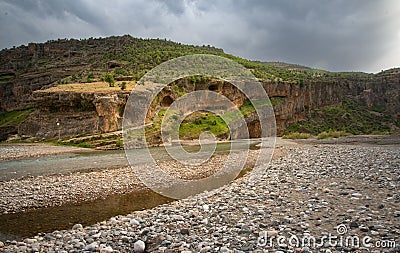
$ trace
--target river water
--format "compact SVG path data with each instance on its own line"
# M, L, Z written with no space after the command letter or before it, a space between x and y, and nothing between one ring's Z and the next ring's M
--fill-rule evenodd
M117 168L130 165L123 150L113 150L111 151L102 151L66 153L56 155L33 158L13 160L0 161L0 181L6 181L11 179L15 179L28 176L33 176L57 174L63 174L76 171L83 171L93 169ZM163 147L152 147L148 149L155 160L164 161L172 158L170 156ZM148 151L145 149L137 149L134 151L136 158L135 163L146 163L146 155ZM223 142L216 145L216 154L228 152L231 148L231 142ZM235 146L238 150L246 148L250 145L250 149L260 142L254 141L249 141ZM200 149L199 146L193 145L191 146L184 146L184 149L189 152L196 152Z

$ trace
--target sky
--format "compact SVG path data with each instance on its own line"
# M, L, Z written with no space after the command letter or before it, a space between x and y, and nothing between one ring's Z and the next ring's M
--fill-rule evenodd
M332 71L359 71L376 73L382 70L400 66L400 0L168 0L53 0L0 0L0 49L31 43L61 38L83 38L130 34L134 37L151 38L163 38L187 44L210 45L223 49L227 53L253 60L289 62Z

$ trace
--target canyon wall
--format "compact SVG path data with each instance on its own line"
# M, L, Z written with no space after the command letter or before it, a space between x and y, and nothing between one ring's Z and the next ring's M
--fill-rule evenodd
M263 82L262 84L273 104L278 135L282 133L288 124L307 119L311 111L320 108L333 105L339 105L346 99L353 100L358 104L373 108L378 107L385 113L399 120L400 104L400 70L392 70L365 78L330 79L305 81L302 85L287 83ZM20 135L27 135L39 137L54 137L60 134L64 136L88 133L106 132L120 130L122 125L123 110L130 92L120 92L113 94L66 92L57 92L35 91L32 97L31 102L36 110L27 120L20 125L18 131ZM147 115L148 123L160 109L168 106L181 95L196 90L211 90L222 94L230 99L239 107L245 102L246 98L238 89L228 82L216 80L210 80L206 82L193 84L186 79L182 79L169 86L165 87L159 94ZM251 138L260 136L260 125L256 116L251 115L246 118ZM140 106L139 100L136 106Z
M25 135L37 137L50 138L59 136L69 136L107 132L120 130L122 126L123 110L130 92L119 92L115 94L99 93L57 92L35 91L32 96L31 102L36 110L24 122L19 125L18 130L19 135Z

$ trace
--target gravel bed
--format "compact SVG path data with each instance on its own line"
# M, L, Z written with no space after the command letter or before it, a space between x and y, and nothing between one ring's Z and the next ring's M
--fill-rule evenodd
M400 149L397 145L379 146L314 145L293 145L282 148L287 155L274 160L266 169L265 175L254 182L248 182L246 176L210 193L205 193L148 210L134 212L128 215L120 216L86 227L76 224L69 230L38 235L20 242L7 240L1 250L8 252L202 252L268 252L275 250L282 252L337 252L343 251L366 252L400 252ZM300 242L306 238L315 238L316 244L305 245ZM359 245L350 241L357 237L360 241ZM327 236L338 236L329 242Z
M76 172L64 175L55 175L31 177L0 182L0 190L2 193L0 197L0 213L11 213L27 211L27 210L52 206L57 206L69 203L74 203L106 197L113 194L121 194L130 192L134 190L140 190L145 188L135 176L130 168L121 168L100 170L83 172Z
M53 155L62 153L79 152L85 152L93 150L91 149L74 147L62 146L57 146L42 144L9 144L11 145L5 144L7 145L0 145L0 161L5 160L10 160L24 158L39 157L47 155Z

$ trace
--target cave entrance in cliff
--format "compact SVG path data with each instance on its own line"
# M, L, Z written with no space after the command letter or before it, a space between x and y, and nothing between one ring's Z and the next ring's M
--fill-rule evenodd
M210 85L208 88L208 90L213 91L217 91L218 89L218 85Z
M164 107L168 107L173 103L173 99L169 96L165 96L161 101L161 106Z
M260 138L261 136L261 126L260 121L256 120L257 121L249 122L247 125L249 133L249 137L252 138Z

